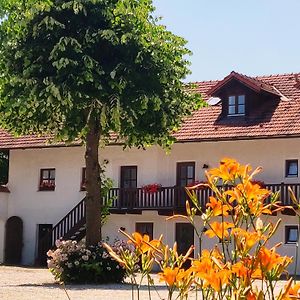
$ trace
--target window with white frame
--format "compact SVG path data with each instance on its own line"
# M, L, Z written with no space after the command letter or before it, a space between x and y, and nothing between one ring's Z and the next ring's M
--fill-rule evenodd
M228 114L229 116L233 116L237 115L237 116L241 115L245 115L245 95L232 95L228 97Z
M49 168L45 169L41 169L40 172L40 179L39 190L42 191L54 191L55 189L55 169L53 168Z
M285 243L288 244L296 244L298 241L298 236L299 232L298 227L297 225L290 225L285 227Z
M294 160L286 160L286 177L298 177L298 160L296 159L292 159Z

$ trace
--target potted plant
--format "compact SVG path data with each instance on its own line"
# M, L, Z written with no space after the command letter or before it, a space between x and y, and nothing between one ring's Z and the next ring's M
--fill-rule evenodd
M40 184L40 188L39 186L40 190L44 191L42 190L48 190L53 191L55 188L55 182L53 181L44 180L46 181L42 181Z
M153 183L154 184L150 184L142 186L142 188L143 192L151 194L158 192L162 187L162 185L161 184Z

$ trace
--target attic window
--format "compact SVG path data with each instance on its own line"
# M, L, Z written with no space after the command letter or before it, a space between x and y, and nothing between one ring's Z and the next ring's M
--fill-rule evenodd
M245 115L245 95L233 95L228 97L228 115L231 116L236 116Z

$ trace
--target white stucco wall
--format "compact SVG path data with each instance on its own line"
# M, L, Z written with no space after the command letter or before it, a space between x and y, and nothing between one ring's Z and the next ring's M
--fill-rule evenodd
M4 262L4 251L5 235L5 221L1 219L0 220L0 264Z
M8 201L9 193L4 192L0 192L0 219L5 221L7 219L8 211Z
M1 192L0 193L0 263L3 263L4 259L4 252L5 234L5 223L7 219L8 213L8 199L9 193Z
M28 264L34 263L37 229L37 224L56 224L73 207L84 197L84 193L80 191L81 171L84 166L84 149L80 147L34 149L20 150L11 150L10 157L9 187L10 191L8 203L8 217L15 215L21 217L24 223L24 240L23 263ZM287 183L294 183L299 182L299 178L285 178L285 159L300 159L300 139L277 139L275 140L238 141L175 144L170 154L166 155L164 151L156 146L145 150L132 149L123 151L122 146L110 146L100 150L101 160L108 159L107 176L113 178L116 188L119 184L120 166L131 165L138 165L138 186L151 183L159 183L165 186L174 186L176 182L176 162L191 161L196 161L196 180L204 180L203 164L208 164L210 168L216 166L219 160L224 157L234 157L242 163L249 163L254 166L263 166L264 172L256 178L269 183L279 183L283 181ZM135 220L144 221L153 217L156 213L146 212L141 215L115 215L110 218L105 230L113 235L118 227L132 228ZM40 168L56 168L56 186L55 191L38 191ZM171 245L174 241L174 229L170 222L166 224L162 221L164 217L156 216L156 222L160 224L160 230L164 230L166 238ZM286 222L294 224L291 216ZM286 251L290 251L291 247L287 247Z
M127 233L132 234L135 230L135 224L138 222L153 222L153 238L158 239L162 233L163 237L163 242L172 247L175 240L175 224L187 222L180 218L169 220L164 216L160 216L155 212L143 212L143 215L110 215L108 223L103 226L103 237L109 236L112 242L115 238L122 239L127 239L121 234L117 232L120 227L125 227ZM284 256L293 257L294 259L287 270L291 273L289 274L294 274L296 251L296 244L285 244L285 225L298 225L298 220L296 216L289 216L280 214L277 216L267 216L263 217L264 222L271 223L275 225L279 218L282 220L275 235L270 240L267 245L270 248L281 242L283 244L275 251ZM221 245L216 238L211 239L204 235L203 234L202 243L202 249L212 250L217 245L221 251ZM199 241L195 233L194 235L195 257L197 257L199 252ZM200 217L196 215L195 222L198 230L201 231L203 227L203 223ZM298 255L297 274L300 274L300 249L298 249Z
M33 264L35 255L36 247L37 224L55 224L65 215L84 197L84 193L80 192L81 167L84 167L83 158L83 149L74 147L67 149L59 148L32 150L23 150L11 151L10 158L9 187L11 192L9 198L8 210L9 216L19 216L23 221L24 234L23 261L24 264ZM40 174L42 168L56 168L56 186L55 191L38 191Z

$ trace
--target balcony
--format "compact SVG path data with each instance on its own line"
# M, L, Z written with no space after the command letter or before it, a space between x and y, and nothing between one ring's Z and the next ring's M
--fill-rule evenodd
M109 193L106 199L113 199L111 210L111 213L140 213L146 210L158 211L159 214L164 215L169 215L175 212L185 212L185 203L188 198L184 188L180 187L163 187L155 192L147 192L142 188L131 189L117 188L112 188ZM300 195L300 184L290 184L280 183L278 184L265 184L265 188L273 192L279 192L278 200L282 205L289 206L293 205L291 198L288 191L288 187L291 187L298 199ZM206 188L204 189L199 189L195 190L199 202L201 207L205 208L209 198L213 193L210 189ZM286 213L291 214L292 212L286 209Z

